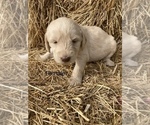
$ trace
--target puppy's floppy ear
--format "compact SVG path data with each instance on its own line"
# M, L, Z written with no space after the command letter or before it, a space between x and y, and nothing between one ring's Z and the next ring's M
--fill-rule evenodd
M80 46L82 50L87 40L86 37L85 32L82 26L80 26L80 29L82 37L81 45Z
M47 52L51 53L50 52L50 48L49 43L47 39L46 32L44 37L45 45Z

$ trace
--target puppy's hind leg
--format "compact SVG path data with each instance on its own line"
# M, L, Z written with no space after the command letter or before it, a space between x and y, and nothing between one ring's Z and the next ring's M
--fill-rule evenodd
M106 65L111 66L115 66L115 63L110 59L114 54L116 51L116 49L117 45L115 40L114 39L113 37L110 45L111 45L110 51L111 50L109 54L108 54L105 59L106 63L105 61Z
M136 52L132 52L132 53L128 55L128 56L123 59L124 64L127 66L138 66L138 62L132 60L132 56L133 57L138 53Z
M130 54L123 59L125 65L132 66L138 66L138 62L132 60L132 56L133 57L140 51L138 50L136 51L135 51Z
M106 61L106 65L111 66L115 66L115 63L111 60L109 59L111 58L107 58L105 61Z
M109 66L115 66L115 63L110 59L113 55L114 53L115 52L111 53L105 58L105 64Z
M124 64L130 66L138 66L138 63L137 62L132 60L132 59L129 58L124 60Z
M115 66L115 64L110 58L106 58L105 61L106 61L105 64L109 66Z

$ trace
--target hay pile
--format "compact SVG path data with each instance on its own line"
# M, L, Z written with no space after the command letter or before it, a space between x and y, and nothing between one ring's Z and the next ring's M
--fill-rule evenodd
M59 0L29 0L29 67L29 124L32 125L113 125L121 125L121 47L120 43L121 37L121 6L122 2L119 0L89 0L85 1L79 0L74 1L68 0L63 1ZM107 32L113 35L117 41L118 45L118 49L116 53L113 58L117 66L111 68L106 66L100 61L92 63L87 64L85 71L85 75L83 81L83 86L68 89L68 85L67 80L70 76L74 65L65 66L61 66L56 64L52 59L45 62L38 61L34 60L35 54L45 52L44 47L44 35L47 27L50 22L55 19L62 16L66 16L71 18L81 24L92 25L96 25L103 28Z
M20 49L24 47L25 49L26 47L26 43L25 38L27 31L27 2L21 2L18 0L11 1L7 0L1 0L0 3L0 17L1 15L0 24L0 37L1 43L0 41L0 46L2 49L7 48L7 49L11 48Z
M0 124L3 125L24 125L28 123L27 100L28 99L27 94L27 76L28 70L27 63L20 61L22 60L17 59L17 54L20 53L24 53L25 51L26 50L21 48L26 47L25 37L27 32L27 2L23 3L25 2L18 0L9 1L11 0L1 0L0 3L0 56Z
M122 15L122 25L123 23L122 27L123 31L133 35L138 36L138 38L142 41L146 40L145 39L149 40L150 38L150 30L149 32L150 26L149 24L150 20L150 14L149 16L150 12L149 7L150 5L149 0L133 0L127 1L129 0L123 0L122 13L123 17Z
M43 1L37 0L30 0L29 3L29 47L32 48L39 47L43 47L44 45L44 41L43 37L45 33L47 27L50 22L55 19L59 17L65 16L69 17L73 19L80 24L85 25L95 25L99 26L108 33L113 35L114 36L116 40L120 39L122 31L121 30L121 20L122 22L121 13L121 6L122 2L118 0L97 0L99 1L91 0L87 0L87 2L83 2L82 0L77 0L74 2L70 0L60 1L62 0L53 0L49 1L47 0Z
M123 71L122 75L123 81L122 79L123 91L122 97L123 101L123 110L122 108L123 114L123 124L126 125L134 125L132 124L141 125L149 125L150 123L150 88L150 84L149 86L150 80L150 42L149 44L150 36L150 24L149 26L150 19L150 15L149 17L150 11L149 7L150 5L149 0L143 0L145 1L139 0L133 0L127 1L129 0L123 0L123 31L128 32L126 33L132 34L138 37L138 38L142 43L142 49L140 53L133 59L139 62L139 66L134 68L128 67L123 67Z

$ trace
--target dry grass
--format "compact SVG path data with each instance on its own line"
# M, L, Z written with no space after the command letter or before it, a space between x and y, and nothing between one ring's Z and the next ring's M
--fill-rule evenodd
M5 50L1 49L0 58L0 92L1 90L0 97L1 97L0 102L0 124L3 125L21 125L27 123L27 117L28 119L27 110L27 105L28 107L27 98L28 100L27 91L28 87L27 86L27 63L24 62L18 59L17 61L16 58L18 53L18 50L11 49L7 50ZM21 50L19 52L23 52L25 51Z
M44 39L43 37L45 33L47 27L50 22L55 19L59 17L66 16L71 18L75 20L80 24L85 25L96 25L102 27L107 33L112 34L115 38L117 40L121 38L121 32L122 34L121 27L121 20L122 22L121 13L121 1L117 0L100 0L96 1L92 0L87 0L87 2L83 2L82 0L76 0L76 2L71 2L71 0L67 0L63 1L59 0L46 1L42 1L38 0L39 1L31 0L29 2L29 47L32 48L38 47L43 47L44 45Z
M9 49L10 48L21 49L19 48L26 47L26 45L25 38L27 30L27 8L27 3L21 2L18 0L13 1L5 0L1 0L0 3L0 17L1 15L0 24L0 40L1 40L0 44L0 48L4 49L5 48Z
M149 0L123 0L123 11L121 12L121 7L122 1L118 0L75 0L75 2L70 0L29 0L29 46L30 50L29 73L29 124L34 125L117 125L121 125L122 118L123 118L123 125L150 125L150 103L149 99L150 95L149 85L150 81L150 44L148 40L150 39L150 26L148 25L150 21L150 5ZM66 67L57 65L53 60L49 60L46 62L39 62L34 60L33 58L35 54L45 52L44 48L44 35L47 25L53 20L62 16L66 16L71 18L84 25L96 25L102 27L105 31L114 36L118 44L118 49L112 60L116 61L116 66L112 68L105 66L101 61L87 64L83 81L83 86L68 89L67 79L70 77L73 67L72 65ZM7 0L0 0L0 41L0 92L0 125L18 125L27 124L27 94L26 89L27 78L27 63L14 59L18 53L24 53L25 50L19 48L26 47L25 39L27 28L27 11L26 13L27 4L18 0L13 1ZM136 35L142 41L143 45L142 52L135 58L140 64L139 66L134 68L128 67L123 67L123 80L121 76L121 27L123 26L125 32ZM121 95L121 79L123 84L123 92ZM123 15L123 25L121 26L121 14ZM121 109L121 96L123 100L123 109ZM123 110L123 117L120 115Z
M121 58L121 29L121 0L98 0L96 1L92 0L85 2L81 0L76 0L76 3L69 0L64 1L58 0L47 1L37 0L30 0L29 3L29 55L29 120L29 124L32 125L121 125ZM116 53L113 58L117 66L111 68L106 66L100 61L92 63L88 63L85 69L85 75L83 79L83 86L72 88L68 88L67 80L70 76L74 65L65 66L57 65L52 59L45 62L39 62L34 60L34 56L38 53L42 53L45 52L44 47L44 42L43 37L46 29L49 23L53 20L62 16L66 16L72 18L80 24L87 25L96 25L103 28L108 33L113 35L117 41L118 45L118 49Z
M122 98L123 100L123 124L126 125L134 125L132 124L141 125L149 125L150 123L150 88L149 84L150 82L150 42L149 44L150 36L150 28L149 24L150 20L150 4L148 0L143 1L141 0L133 0L127 1L129 0L123 0L123 31L124 31L130 34L137 36L142 43L142 50L134 59L138 61L139 62L139 66L134 68L128 67L124 67L122 68L123 72L122 74L123 82L122 80L123 90Z
M150 18L150 7L149 9L150 4L148 0L143 0L145 1L139 0L133 0L127 1L129 0L123 0L122 13L123 17L122 15L122 23L123 23L122 27L123 31L128 33L131 34L138 36L138 38L142 41L146 40L145 39L149 40L150 38L150 24L149 26Z
M123 116L123 121L124 125L132 125L133 123L137 125L149 125L150 123L150 98L149 100L150 94L149 84L150 82L150 57L149 59L150 51L150 44L148 43L146 43L143 47L142 52L135 58L133 58L139 62L139 66L134 68L128 67L123 67L122 80L123 78L122 84L123 88L122 90L123 110L122 108Z
M121 101L120 103L121 94L120 73L118 65L116 66L117 70L114 68L111 69L100 62L88 64L85 70L86 71L85 76L83 82L83 86L70 89L68 89L68 85L67 80L70 76L73 68L73 66L69 66L65 67L56 65L56 64L52 59L47 62L38 62L31 60L29 66L29 74L30 78L29 83L30 83L29 88L29 110L31 111L29 116L30 124L40 123L44 123L48 122L52 124L57 124L76 125L80 124L87 125L92 124L90 125L103 124L113 124L111 123L121 124ZM87 112L84 112L86 105L91 105ZM34 67L34 72L30 70L33 69Z
M11 0L1 0L0 3L0 56L0 124L3 125L23 125L27 124L27 117L28 119L27 110L27 63L20 61L22 60L17 59L17 54L20 53L24 53L26 49L21 49L22 47L26 47L25 36L25 35L27 31L27 14L26 10L27 2L25 6L23 1L17 0L9 1Z

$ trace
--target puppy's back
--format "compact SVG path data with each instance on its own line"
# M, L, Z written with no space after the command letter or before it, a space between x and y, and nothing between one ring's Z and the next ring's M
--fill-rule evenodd
M141 45L141 43L136 36L130 35L126 34L128 33L123 32L122 35L122 52L123 58L132 53L138 54L136 53L140 52L141 48L142 43Z

